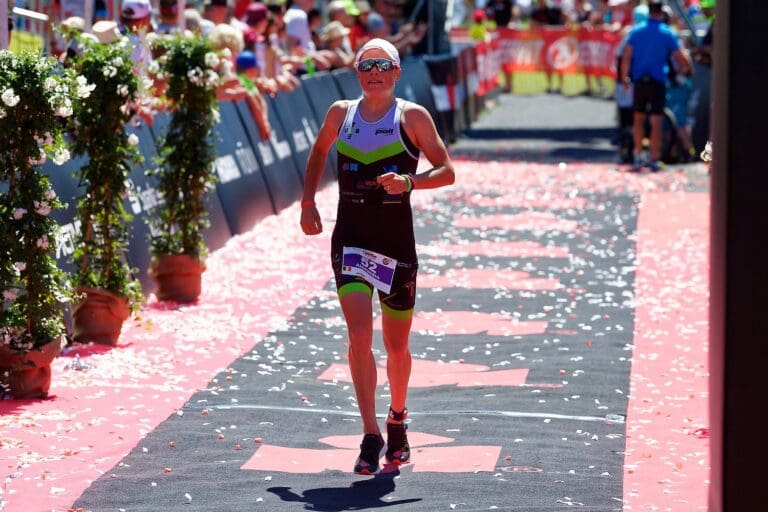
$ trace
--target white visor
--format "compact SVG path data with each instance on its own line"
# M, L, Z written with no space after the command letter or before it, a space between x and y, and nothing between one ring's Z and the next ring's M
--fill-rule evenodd
M364 52L371 49L376 48L384 51L395 64L400 68L400 59L398 51L392 43L380 38L374 38L363 45L357 52L355 62L355 68L359 62Z

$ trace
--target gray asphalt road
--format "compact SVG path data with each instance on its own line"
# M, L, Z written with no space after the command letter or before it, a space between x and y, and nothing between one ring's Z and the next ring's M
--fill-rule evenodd
M616 104L611 100L581 96L567 97L556 94L547 95L519 96L503 94L494 99L492 107L482 112L477 122L456 141L452 148L452 155L456 157L504 159L523 161L552 162L568 161L617 162L617 149L612 141L616 134Z

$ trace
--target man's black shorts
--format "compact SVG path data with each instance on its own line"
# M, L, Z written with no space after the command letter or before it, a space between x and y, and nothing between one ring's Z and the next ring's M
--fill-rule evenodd
M633 108L634 112L657 114L662 115L666 100L666 87L664 83L648 77L644 77L634 82L634 93Z

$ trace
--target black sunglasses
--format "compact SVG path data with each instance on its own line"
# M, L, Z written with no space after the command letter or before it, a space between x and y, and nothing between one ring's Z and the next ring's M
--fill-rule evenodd
M389 71L395 67L395 63L390 60L382 58L374 58L372 59L367 59L360 61L357 65L357 69L362 72L368 72L372 70L374 66L381 72Z

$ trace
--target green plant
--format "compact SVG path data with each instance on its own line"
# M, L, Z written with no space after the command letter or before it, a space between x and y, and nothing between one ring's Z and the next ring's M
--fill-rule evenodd
M147 173L158 178L158 189L164 201L158 208L152 231L151 250L152 254L182 254L199 259L206 257L207 249L202 232L209 224L205 198L216 182L214 163L216 155L210 132L218 119L217 89L221 82L222 62L208 39L178 37L156 41L156 50L162 54L159 60L159 79L166 79L165 99L172 114L168 130L160 146L157 168Z
M137 310L143 298L139 281L133 278L136 271L125 262L131 217L123 208L123 197L132 164L142 162L137 135L127 133L126 125L143 102L143 92L147 87L133 70L132 47L124 37L111 44L103 44L86 38L79 41L83 51L68 60L68 64L87 80L92 90L90 95L75 102L71 125L73 132L71 148L74 155L88 155L88 161L77 171L78 183L86 189L77 206L81 226L76 250L73 256L76 267L74 281L77 286L102 288L127 298L132 310Z
M71 297L68 278L57 266L54 255L58 226L49 216L52 211L62 207L47 177L38 168L49 156L59 165L70 159L63 137L64 119L72 114L73 99L89 94L87 81L70 70L64 70L56 60L34 51L25 51L17 55L7 51L0 51L0 171L0 303L0 346L21 354L60 339L64 334L62 302Z

